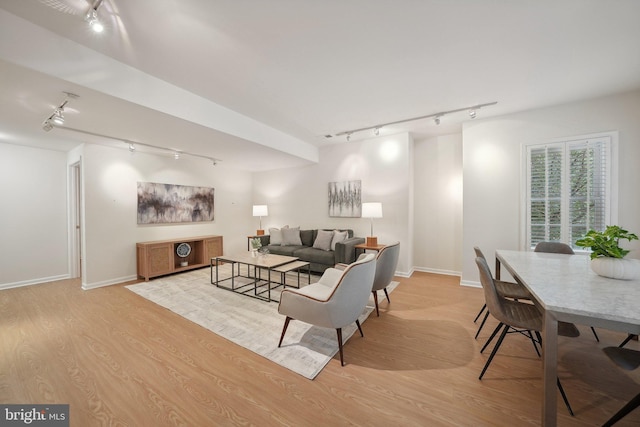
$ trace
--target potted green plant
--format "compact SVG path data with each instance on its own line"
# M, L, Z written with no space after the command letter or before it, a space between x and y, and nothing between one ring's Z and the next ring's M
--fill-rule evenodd
M630 251L619 246L619 241L622 239L630 241L639 239L637 235L626 230L619 226L607 226L604 231L589 230L583 238L576 241L577 246L588 248L591 250L591 268L597 274L606 277L618 279L628 280L640 277L640 260L630 259L625 259L625 257Z
M257 252L262 246L262 242L260 238L252 238L250 242L251 242L251 255L255 257L257 253Z

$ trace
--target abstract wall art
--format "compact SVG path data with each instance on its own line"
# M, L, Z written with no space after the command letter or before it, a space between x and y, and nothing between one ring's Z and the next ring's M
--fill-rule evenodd
M177 223L210 221L214 221L214 188L143 182L137 182L137 224L146 224Z
M361 217L361 181L359 180L353 181L329 182L329 189L328 198L329 208L329 217Z

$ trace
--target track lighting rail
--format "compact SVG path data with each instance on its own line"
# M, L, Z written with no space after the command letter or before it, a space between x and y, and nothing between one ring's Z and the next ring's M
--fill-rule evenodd
M213 157L180 150L162 147L146 143L131 140L124 138L111 136L89 131L74 128L62 127L60 129L97 137L109 139L123 142L127 147L130 152L134 153L136 150L136 146L141 146L151 148L172 154L177 161L181 156L185 155L205 159L211 162L215 166L223 160Z
M374 130L374 134L378 135L381 128L394 125L430 118L434 118L436 123L439 124L442 117L446 115L464 111L469 111L470 117L475 119L476 114L479 109L497 104L497 101L486 103L451 110L434 113L417 117L409 118L381 124L345 131L339 132L333 135L325 135L326 138L343 136L346 135L348 141L353 133L355 133L370 130Z

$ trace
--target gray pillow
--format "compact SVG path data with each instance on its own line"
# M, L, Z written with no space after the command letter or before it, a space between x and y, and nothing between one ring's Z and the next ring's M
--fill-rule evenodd
M303 246L312 247L315 239L315 235L317 234L317 230L302 230L301 228L300 232L300 236L301 240Z
M318 233L313 245L313 248L317 248L322 250L327 251L331 250L331 243L334 235L333 231L319 230L318 229Z
M270 241L269 242L270 245L281 245L282 243L282 230L277 228L269 228ZM288 228L288 224L287 226L283 226L282 229L284 229Z
M333 233L333 237L331 243L331 250L335 250L336 243L341 242L347 239L348 233L348 231L342 231L334 230Z
M300 230L298 226L294 228L290 228L282 229L282 246L297 245L302 245L300 237Z

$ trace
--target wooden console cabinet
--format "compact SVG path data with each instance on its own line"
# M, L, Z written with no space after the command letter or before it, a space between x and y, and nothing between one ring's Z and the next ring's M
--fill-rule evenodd
M210 259L214 257L223 255L223 237L213 235L169 240L142 242L137 242L137 275L147 281L153 277L175 273L198 268L206 267L210 266ZM176 249L180 243L188 243L191 247L191 252L187 257L182 258L176 254ZM182 262L187 262L187 266L181 266Z

